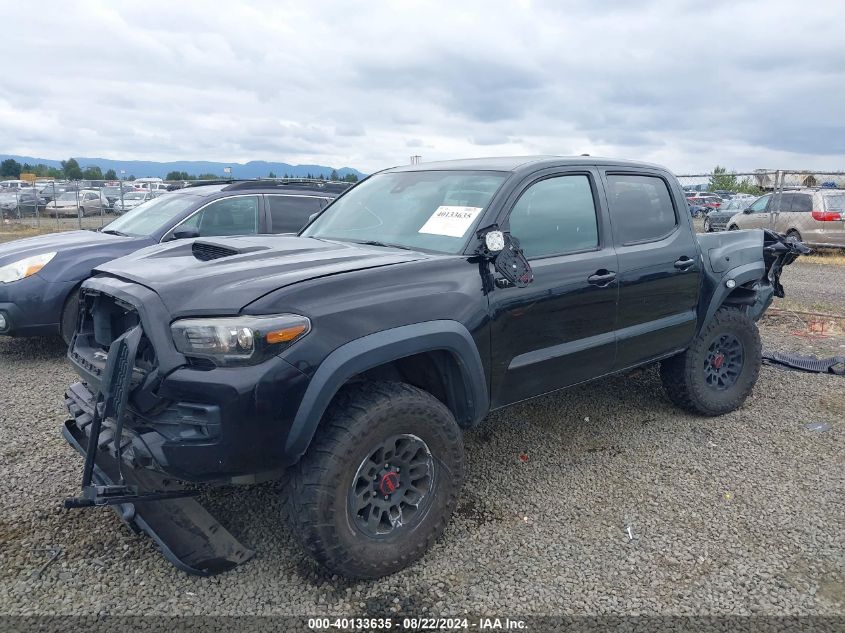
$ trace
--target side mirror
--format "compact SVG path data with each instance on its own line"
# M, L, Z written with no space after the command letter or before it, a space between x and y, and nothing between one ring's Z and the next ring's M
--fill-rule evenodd
M752 210L749 206L747 209L746 207L743 211L744 214L748 214L752 213Z
M519 240L508 233L500 230L496 224L482 230L477 233L477 237L483 240L483 245L479 247L478 254L494 263L494 267L504 280L517 287L527 287L534 279L533 272L520 246Z
M172 233L172 239L187 239L200 237L200 233L198 229L193 227L185 227L183 228L179 228Z

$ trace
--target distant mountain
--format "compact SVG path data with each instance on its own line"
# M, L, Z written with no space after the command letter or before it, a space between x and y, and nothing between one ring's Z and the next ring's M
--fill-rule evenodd
M74 157L82 169L91 166L98 166L104 172L112 168L119 175L123 169L127 178L131 175L137 177L164 177L171 171L184 171L191 175L214 174L224 177L224 167L231 167L231 177L249 179L268 176L272 171L278 178L286 174L295 177L304 177L309 174L315 177L322 175L328 177L333 168L329 166L319 165L293 165L281 162L251 161L244 164L203 161L182 161L166 162L144 161L125 161L100 158ZM0 160L11 158L22 164L27 163L34 165L39 164L60 168L62 161L26 156L0 154ZM366 174L350 167L335 168L340 178L353 173L361 179Z

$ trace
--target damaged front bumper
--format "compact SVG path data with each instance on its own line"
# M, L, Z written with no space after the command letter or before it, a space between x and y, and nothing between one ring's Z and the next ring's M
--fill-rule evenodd
M250 559L255 553L244 546L222 526L193 498L197 493L155 469L156 460L143 435L131 429L125 429L126 406L132 382L134 361L142 330L137 325L113 342L99 391L94 395L81 383L73 384L66 394L66 403L72 418L67 420L63 428L63 437L84 457L82 496L65 499L65 508L76 508L108 505L114 508L122 520L136 532L144 532L154 539L167 559L187 573L208 576L226 571Z
M119 451L113 420L108 420L102 427L96 441L93 474L94 489L110 488L122 480L128 495L114 499L91 497L92 503L78 505L110 505L124 522L136 533L145 533L152 538L169 561L187 573L206 576L224 572L250 559L255 552L243 545L192 497L162 498L162 494L183 494L187 492L183 486L161 473L144 466L150 457L139 436L132 433L123 433ZM83 456L87 456L91 440L95 402L94 396L78 382L66 393L66 403L73 416L64 423L62 434L69 444ZM119 469L118 452L123 463Z

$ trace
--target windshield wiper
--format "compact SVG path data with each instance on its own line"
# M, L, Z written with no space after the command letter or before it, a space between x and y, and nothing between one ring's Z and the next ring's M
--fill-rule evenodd
M102 229L101 232L103 233L115 235L119 236L128 237L128 234L116 230L110 229Z
M354 241L359 244L376 246L396 248L406 250L415 250L408 246L387 243L379 241L373 240L366 241Z

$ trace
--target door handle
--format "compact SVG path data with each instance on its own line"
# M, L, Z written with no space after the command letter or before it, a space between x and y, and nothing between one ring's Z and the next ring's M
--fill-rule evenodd
M615 281L617 274L613 271L609 271L605 269L601 269L594 274L588 277L587 281L591 284L600 287L604 287Z
M682 256L681 258L674 262L674 268L681 270L685 270L689 268L694 265L695 261L687 256Z

